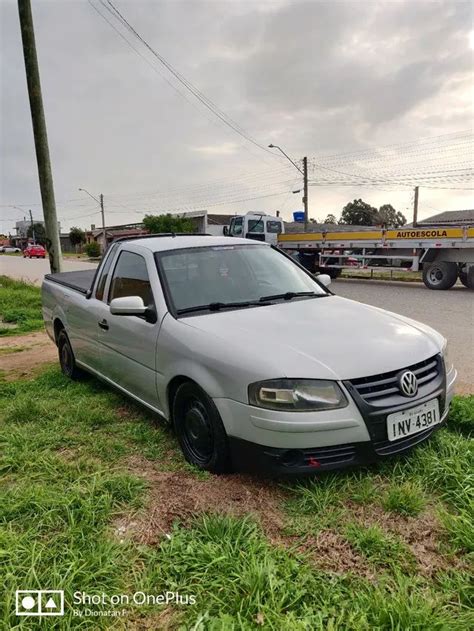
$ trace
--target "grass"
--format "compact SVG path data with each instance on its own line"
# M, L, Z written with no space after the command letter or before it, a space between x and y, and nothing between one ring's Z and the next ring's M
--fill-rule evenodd
M459 429L474 408L474 397L457 398L453 411L455 421L407 459L388 461L372 469L327 474L308 481L285 483L287 499L280 507L289 524L280 541L273 541L254 518L215 514L198 514L185 526L177 524L154 546L117 536L114 525L117 519L133 515L145 505L151 483L132 462L151 462L157 470L194 472L184 462L170 433L152 416L91 378L78 383L66 380L55 367L30 380L0 383L0 468L3 478L0 501L0 547L4 589L0 617L3 628L85 629L116 628L160 628L228 631L260 628L271 630L445 630L462 631L473 627L468 551L472 549L473 459L471 443ZM125 618L74 616L73 595L77 590L90 594L159 594L177 590L184 602L158 605L128 603ZM427 504L440 518L439 556L445 563L430 575L423 572L409 541L386 526L395 518L414 527ZM31 619L14 616L15 589L65 589L65 617L42 620L32 628ZM321 569L310 538L329 530L338 534L360 560L352 570ZM105 603L88 607L98 614L112 608ZM370 515L387 516L378 523ZM191 595L196 604L184 604ZM358 571L367 565L368 575ZM168 484L175 484L172 472Z
M410 516L416 516L421 512L425 505L425 501L421 485L408 481L398 485L392 485L386 492L382 501L383 508L387 511L396 512L403 515Z
M342 278L371 278L377 280L393 280L409 282L422 282L422 272L408 272L380 268L372 270L348 269L344 269L341 274Z
M346 538L358 552L362 553L370 562L378 566L392 566L399 569L406 568L408 565L413 566L413 559L408 548L398 539L392 535L387 533L378 525L367 526L353 522L348 525L345 531Z
M5 276L0 276L0 335L16 335L38 330L43 328L43 322L41 308L41 303L40 288L22 281L17 281Z

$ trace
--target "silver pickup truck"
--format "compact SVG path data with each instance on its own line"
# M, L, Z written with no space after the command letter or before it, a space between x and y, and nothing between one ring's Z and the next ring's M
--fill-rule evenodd
M96 272L74 272L46 275L42 288L43 310L47 332L58 346L61 368L68 377L77 378L84 371L90 372L164 417L173 426L186 459L197 466L217 473L236 468L265 470L272 473L307 473L366 463L405 451L427 439L446 419L457 373L448 357L446 340L430 327L390 312L332 295L329 276L315 277L282 251L265 243L238 238L191 235L161 235L114 241Z

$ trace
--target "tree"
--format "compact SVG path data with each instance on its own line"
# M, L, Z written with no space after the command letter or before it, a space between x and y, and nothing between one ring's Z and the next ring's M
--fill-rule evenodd
M96 258L100 257L101 251L100 245L99 243L95 241L90 241L92 242L88 243L84 246L84 250L87 255L91 258Z
M169 213L164 215L147 215L144 217L143 224L145 228L150 234L167 233L192 233L194 230L194 225L191 219L184 217L180 217Z
M73 246L75 246L77 252L78 248L81 244L85 243L86 239L85 232L81 228L75 227L71 227L69 234L69 238Z
M391 204L385 204L380 207L378 212L376 216L376 223L384 226L382 227L389 227L398 228L406 224L407 220L405 216L400 211L396 211Z
M45 228L42 223L33 223L33 227L30 223L27 230L27 238L33 238L33 228L34 226L35 241L43 245L46 243L46 237Z
M373 225L374 223L377 212L378 212L376 208L365 202L361 199L357 199L352 202L348 203L343 209L339 223L341 224L362 225Z
M328 214L323 223L326 224L337 224L337 220L335 216L336 215L329 213L331 214Z

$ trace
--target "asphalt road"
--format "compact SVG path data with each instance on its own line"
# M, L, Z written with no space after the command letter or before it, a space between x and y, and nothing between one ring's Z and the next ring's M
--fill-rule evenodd
M449 341L451 357L459 373L457 391L474 394L474 292L461 286L445 291L428 290L422 283L387 281L337 279L331 285L331 289L338 295L382 308L414 319L427 324L442 333Z
M45 274L50 273L49 259L25 259L20 256L13 256L0 254L0 274L6 275L13 278L36 284L41 284ZM94 269L97 264L78 260L68 260L67 257L64 261L64 271L73 271L90 268Z
M426 323L439 331L449 340L452 357L459 372L457 391L474 394L474 292L461 286L457 286L447 291L430 291L422 283L352 279L339 279L331 284L331 289L338 295L386 309ZM49 272L49 260L34 259L30 260L19 257L0 255L0 273L16 278L40 284L45 274ZM93 263L64 259L64 271L70 271L96 267Z

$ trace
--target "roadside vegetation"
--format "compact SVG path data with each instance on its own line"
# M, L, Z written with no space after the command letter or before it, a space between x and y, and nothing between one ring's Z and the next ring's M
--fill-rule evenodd
M37 628L213 629L336 630L466 630L474 627L471 581L473 546L474 468L472 446L468 438L474 426L474 396L456 398L449 425L438 432L430 442L403 459L388 461L368 469L334 473L302 481L275 482L243 476L212 476L195 471L184 462L171 433L157 419L90 377L79 383L66 380L55 366L34 379L0 383L0 449L3 480L0 503L4 587L2 623L6 628L31 628L31 619L14 617L15 589L65 589L65 617L43 620ZM161 593L170 590L196 597L196 605L128 605L125 618L73 616L72 595L77 590L91 594ZM90 605L95 612L111 609L110 605Z
M33 331L43 329L43 322L41 310L41 301L40 288L22 281L14 280L6 276L0 276L0 336L11 335L16 335Z

